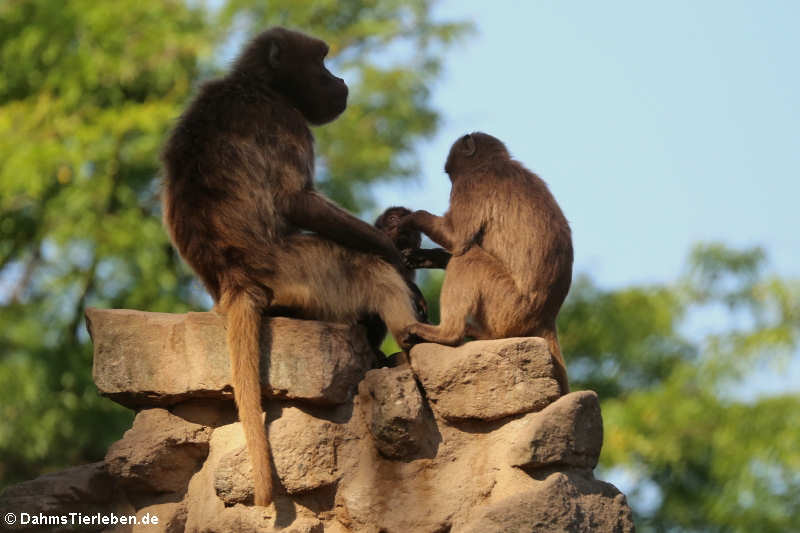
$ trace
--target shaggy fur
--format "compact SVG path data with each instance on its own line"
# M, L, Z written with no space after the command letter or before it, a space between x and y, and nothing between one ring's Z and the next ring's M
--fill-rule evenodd
M482 340L520 336L540 336L546 339L557 363L562 390L565 394L569 389L565 365L557 338L556 317L571 285L573 254L570 229L566 219L544 181L511 158L502 141L483 133L474 133L458 139L451 148L445 168L452 182L449 210L442 218L423 211L416 211L401 221L401 228L419 229L454 255L447 266L441 294L441 322L439 326L417 323L406 329L406 342L427 341L450 345L459 344L466 335Z
M419 319L407 269L399 252L385 234L341 209L314 190L314 147L309 124L322 124L333 120L346 108L347 86L323 66L328 46L320 40L281 28L274 28L257 36L244 50L227 76L205 84L178 122L162 153L165 171L164 220L176 248L201 279L227 321L228 342L232 360L234 393L254 470L256 505L266 505L273 499L269 451L262 414L258 351L261 315L271 309L284 309L304 318L354 323L371 312L380 316L394 336Z

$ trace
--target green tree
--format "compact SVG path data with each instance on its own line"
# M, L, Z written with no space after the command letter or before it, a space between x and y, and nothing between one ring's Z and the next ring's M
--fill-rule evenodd
M602 291L586 278L578 279L558 321L574 389L587 388L600 392L606 431L601 466L636 480L629 494L640 531L678 531L775 532L800 531L797 521L800 483L800 393L752 397L743 394L753 376L771 365L785 364L797 350L800 337L800 281L783 280L765 273L764 253L758 249L737 251L718 245L697 246L690 257L688 271L673 284ZM695 319L715 317L714 324L693 328Z
M276 23L291 26L328 40L335 71L341 72L352 87L349 110L332 125L316 130L320 187L343 205L355 210L369 206L368 185L377 181L406 178L418 172L413 143L436 130L438 115L428 102L429 88L439 72L441 52L467 26L431 20L431 0L387 1L350 0L317 2L236 0L210 4L188 0L96 2L92 0L72 0L55 5L49 0L5 0L0 7L0 273L0 486L36 476L43 471L99 458L130 421L131 414L98 397L91 380L91 346L84 328L83 311L87 305L178 312L207 305L207 298L172 250L161 226L159 208L158 151L170 127L199 82L220 71L219 56L251 34Z

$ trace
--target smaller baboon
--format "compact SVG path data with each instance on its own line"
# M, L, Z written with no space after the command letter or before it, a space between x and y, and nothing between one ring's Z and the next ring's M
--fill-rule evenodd
M459 344L466 335L480 340L523 336L539 336L545 339L556 362L562 391L569 392L565 365L557 338L556 317L571 285L573 254L570 229L566 219L544 181L510 156L504 144L492 136L479 132L462 136L452 146L444 168L452 183L449 209L442 218L425 211L417 211L400 221L400 232L409 228L421 231L453 254L446 270L440 299L441 321L439 326L419 323L409 326L404 334L407 343L426 341L449 345Z
M408 227L401 229L399 225L401 220L413 212L407 208L395 206L387 209L375 220L374 226L384 232L392 241L403 256L408 267L412 269L412 280L414 270L422 268L432 268L445 269L451 255L441 248L421 249L421 231ZM379 357L378 363L382 364L383 356L380 352L379 348L387 332L387 328L378 315L373 314L366 317L362 322L367 331L367 337L370 345ZM415 301L423 322L427 320L427 304L415 284L408 284L415 296Z
M387 209L376 219L374 225L388 235L405 259L407 266L413 270L420 269L444 269L451 257L450 253L440 248L426 249L421 248L421 232L408 226L400 229L400 223L404 217L413 214L409 208L395 206Z

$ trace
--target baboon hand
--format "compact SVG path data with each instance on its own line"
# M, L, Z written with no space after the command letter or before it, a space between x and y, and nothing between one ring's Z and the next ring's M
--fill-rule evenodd
M400 233L408 231L414 231L419 229L417 226L417 220L414 216L419 216L418 213L428 213L422 210L418 210L402 217L399 221L397 225L397 232Z
M413 346L427 341L418 335L417 324L412 324L404 329L401 333L398 342L401 348L407 353Z

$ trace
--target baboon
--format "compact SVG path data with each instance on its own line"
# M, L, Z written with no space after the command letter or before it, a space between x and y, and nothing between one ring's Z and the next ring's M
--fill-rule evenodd
M354 323L368 313L377 314L399 340L402 329L419 319L407 267L388 236L335 205L314 189L314 147L309 125L319 125L332 121L345 110L348 93L346 82L330 73L323 63L329 48L323 41L283 28L272 28L255 37L243 50L226 76L206 83L178 121L162 152L165 176L163 201L164 221L175 247L203 282L226 321L234 394L254 471L256 505L266 505L273 499L269 449L262 415L259 356L261 314L272 308L290 309L302 318Z
M410 227L400 228L401 219L413 213L409 208L394 206L386 209L374 222L374 226L384 232L393 242L404 258L407 266L413 270L424 268L433 268L444 269L450 258L450 254L441 248L427 249L421 249L421 232ZM378 364L383 364L383 355L379 348L387 332L386 326L377 315L370 315L361 322L366 329L368 342L378 357ZM423 321L427 321L427 308L423 295L417 291L415 293L419 302L418 307L422 307ZM412 290L416 290L416 286L412 286Z
M449 209L442 218L425 211L417 211L401 220L400 229L417 228L453 254L446 270L440 300L441 321L439 326L417 323L406 329L406 343L424 341L456 346L466 335L480 340L520 336L540 336L546 339L557 366L561 388L564 393L569 391L565 365L557 338L556 317L571 285L573 254L570 229L566 219L544 181L512 158L501 141L484 133L477 132L460 137L452 146L444 168L452 183Z
M409 208L395 206L387 209L376 219L374 226L388 235L403 256L408 267L414 270L422 268L429 269L445 269L452 254L440 248L426 249L421 248L421 232L409 226L400 228L400 224L404 217L413 214Z

